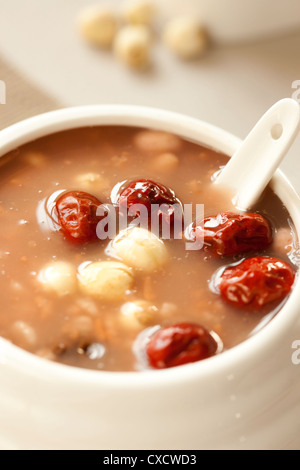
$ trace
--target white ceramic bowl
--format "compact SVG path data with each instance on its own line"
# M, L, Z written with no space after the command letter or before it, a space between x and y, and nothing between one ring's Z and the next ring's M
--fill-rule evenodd
M298 279L290 297L277 316L260 332L234 348L204 361L162 371L132 372L121 373L84 370L50 362L28 353L4 340L0 339L0 448L38 449L261 449L300 448L299 418L300 414L299 390L300 384L300 367L292 363L292 342L300 338L299 308L300 300L300 283ZM126 106L89 106L56 111L32 118L14 125L0 132L0 156L24 143L59 130L92 125L111 124L143 126L173 132L231 155L241 143L239 139L220 129L188 117L160 110ZM288 208L300 237L300 202L297 195L283 175L278 170L272 181L272 187Z

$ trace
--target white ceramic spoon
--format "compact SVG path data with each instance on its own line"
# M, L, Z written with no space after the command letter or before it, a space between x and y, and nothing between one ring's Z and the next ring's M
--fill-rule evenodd
M231 189L234 195L233 202L240 209L245 210L250 209L260 196L272 177L277 168L293 142L298 132L300 119L300 105L293 99L285 98L276 103L263 115L231 158L216 180L215 183Z

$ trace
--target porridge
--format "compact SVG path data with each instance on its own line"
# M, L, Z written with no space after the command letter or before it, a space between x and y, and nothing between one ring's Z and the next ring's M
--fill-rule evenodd
M1 292L0 335L28 351L47 359L74 366L99 370L124 371L165 368L205 359L235 346L265 326L277 313L293 285L296 268L294 256L296 242L289 213L269 187L259 202L249 213L241 213L232 204L230 195L212 184L214 177L227 162L227 156L171 134L126 126L101 126L69 130L50 135L24 145L1 158L0 215L1 219L0 286ZM118 216L115 235L109 239L99 239L99 227L104 228L111 206ZM148 215L153 204L165 205L168 210L158 210L159 233L151 235ZM185 228L174 208L183 208L187 203L192 205L192 222ZM161 236L161 225L166 218L171 226L169 239ZM195 220L195 206L204 203L204 218ZM188 243L198 242L199 249L186 249ZM129 225L122 228L122 215L128 217Z

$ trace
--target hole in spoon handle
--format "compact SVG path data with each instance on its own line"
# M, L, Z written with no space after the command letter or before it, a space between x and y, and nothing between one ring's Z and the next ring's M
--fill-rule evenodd
M214 183L219 184L230 189L234 195L233 202L238 207L245 210L250 209L260 196L272 177L295 138L298 132L300 117L300 108L297 102L291 99L287 98L274 104L260 119L242 143L240 147L234 154Z
M281 123L277 123L273 125L271 129L271 137L275 140L279 140L283 133L283 127Z

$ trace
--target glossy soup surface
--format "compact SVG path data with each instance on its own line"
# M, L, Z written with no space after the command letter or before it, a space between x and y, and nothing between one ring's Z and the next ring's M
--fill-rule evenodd
M40 282L40 272L50 261L68 261L77 269L92 261L114 260L107 250L109 239L80 245L67 241L60 231L51 229L45 210L54 193L71 190L84 191L96 196L102 203L111 203L110 193L118 183L133 179L146 178L163 184L173 190L182 204L204 204L206 216L234 209L229 195L216 189L212 184L213 177L227 161L226 156L182 139L132 127L105 126L64 131L42 138L21 147L1 159L0 192L0 235L1 243L0 262L1 290L0 335L27 350L49 359L74 366L115 371L140 370L148 366L132 348L142 331L155 326L166 326L182 322L198 323L217 334L223 342L223 350L233 347L260 329L276 314L282 302L272 302L259 309L240 309L227 304L211 285L218 269L243 259L249 255L216 258L203 251L186 251L184 240L163 240L168 253L166 264L150 272L133 270L133 284L121 299L102 300L87 294L78 287L71 294L57 295ZM267 189L255 211L267 217L272 226L274 241L267 249L250 255L275 256L292 264L294 254L292 225L287 211L271 190ZM147 313L138 317L124 314L124 303L146 301Z

